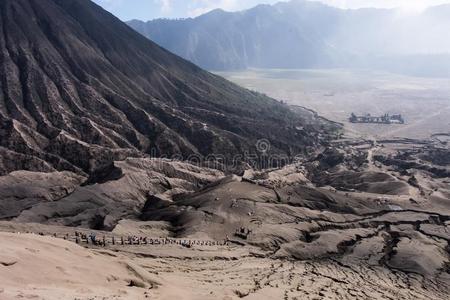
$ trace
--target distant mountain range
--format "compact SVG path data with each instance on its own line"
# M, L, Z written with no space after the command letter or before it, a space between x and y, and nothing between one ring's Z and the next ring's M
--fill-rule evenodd
M131 27L165 48L209 70L233 70L251 67L260 68L300 68L355 67L383 69L418 75L441 76L450 76L450 42L448 30L450 26L450 5L432 7L421 13L411 13L396 9L373 9L343 10L316 2L295 0L271 5L260 5L251 9L239 12L226 12L222 10L215 10L196 18L172 20L161 19L145 22L134 20L127 22Z
M287 154L300 153L320 145L325 121L315 117L309 111L291 108L271 98L242 88L203 70L191 63L163 49L134 31L118 19L90 1L80 0L1 0L0 5L0 97L0 175L16 170L44 171L67 170L86 175L106 164L129 157L176 155L183 158L193 155L200 158L210 154L219 154L227 158L246 153L257 153L255 145L258 139L267 139L271 144L271 152Z

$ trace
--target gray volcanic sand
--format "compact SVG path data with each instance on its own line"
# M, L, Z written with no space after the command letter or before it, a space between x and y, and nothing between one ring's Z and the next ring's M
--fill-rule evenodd
M420 274L407 274L382 267L361 262L330 260L299 261L262 257L265 253L252 247L233 246L208 248L199 246L189 249L178 246L131 246L124 248L118 246L109 250L85 249L70 242L52 238L21 234L10 234L0 233L2 241L2 249L0 253L0 299L5 300L22 298L43 299L208 299L284 299L337 299L447 299L448 287L443 286L442 282L425 280ZM355 253L372 253L376 255L377 249L367 242L355 249ZM128 287L132 279L139 287ZM427 248L416 248L417 252Z
M157 245L109 245L104 248L83 244L88 250L66 241L26 234L0 234L0 300L27 297L44 299L92 299L305 299L448 299L450 292L449 258L450 220L448 149L436 142L412 144L410 140L394 140L376 144L370 141L340 141L314 158L276 170L259 171L249 170L242 176L227 176L220 172L183 163L163 160L133 159L115 163L113 168L96 178L90 178L90 185L76 186L70 194L61 198L47 198L29 208L20 206L23 211L16 217L0 223L0 232L41 232L46 235L73 236L75 231L119 238L123 236L169 237L181 240L223 241L228 235L230 243L226 246L196 244L189 247L175 244ZM19 175L34 178L34 173L13 173L0 179L12 183L15 189L31 188L18 203L19 206L36 192L41 198L46 195L42 191L58 174L51 173L38 185L12 180ZM77 219L95 219L102 232L89 228L90 222L81 223L79 227L64 227ZM134 201L122 202L128 194ZM104 213L104 218L97 220L100 213ZM70 183L68 174L63 182ZM28 223L37 221L45 224Z

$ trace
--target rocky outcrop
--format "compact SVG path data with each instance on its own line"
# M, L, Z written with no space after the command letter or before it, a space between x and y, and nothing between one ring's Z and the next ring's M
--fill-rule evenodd
M0 219L8 219L16 217L23 211L32 207L37 204L57 201L71 194L86 178L67 171L61 172L51 172L47 173L24 171L16 171L4 176L0 177Z
M78 176L74 173L66 172L63 177L61 173L51 173L47 174L31 172L19 173L24 180L20 181L15 173L0 178L0 183L4 183L5 187L0 189L0 203L8 214L0 218L13 218L17 221L26 223L33 222L57 225L76 226L88 228L111 230L123 218L137 218L148 199L159 198L170 200L172 195L192 192L224 176L222 172L211 169L197 167L190 164L159 159L133 159L129 158L124 161L116 162L108 167L96 172L88 179ZM8 182L14 182L14 186L7 188Z

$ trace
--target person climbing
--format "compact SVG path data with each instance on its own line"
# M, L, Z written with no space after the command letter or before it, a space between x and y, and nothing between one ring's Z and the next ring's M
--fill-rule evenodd
M89 238L95 246L96 243L96 235L94 233L90 233L89 236Z

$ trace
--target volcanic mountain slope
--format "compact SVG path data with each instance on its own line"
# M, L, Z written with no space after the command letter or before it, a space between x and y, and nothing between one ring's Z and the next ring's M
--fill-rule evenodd
M326 121L316 119L306 124L301 116L275 100L241 88L221 78L207 72L161 48L132 30L125 24L90 1L76 0L4 0L0 5L0 174L21 169L41 171L69 170L83 175L108 162L132 156L137 157L147 154L160 155L206 155L214 153L230 157L245 151L254 152L255 142L260 138L270 139L273 152L289 154L317 146L320 142L318 135ZM299 126L306 126L309 131L298 131Z

